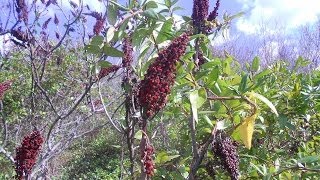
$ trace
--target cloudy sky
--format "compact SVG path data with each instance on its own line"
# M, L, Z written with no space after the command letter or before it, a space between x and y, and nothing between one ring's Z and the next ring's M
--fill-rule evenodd
M320 14L320 1L318 0L250 0L220 0L221 4L219 11L220 15L226 12L230 14L234 14L238 12L245 12L245 15L241 18L237 19L233 24L235 30L242 32L246 34L252 34L256 32L261 26L261 24L266 25L272 30L276 26L281 25L286 28L286 31L291 31L300 26L305 25L309 23L315 23ZM191 15L192 11L193 0L179 0L178 5L179 6L185 9L179 12L182 15ZM92 7L99 8L99 4L95 2L98 0L84 0L92 6ZM210 11L215 7L216 0L210 0ZM119 2L124 3L127 1L125 0L119 0ZM156 1L163 2L163 0L154 0Z

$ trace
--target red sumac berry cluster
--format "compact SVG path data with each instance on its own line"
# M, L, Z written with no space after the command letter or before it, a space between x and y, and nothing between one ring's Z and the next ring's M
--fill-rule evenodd
M20 147L17 147L16 150L15 164L16 166L15 170L17 175L16 174L17 179L22 180L22 179L30 174L32 169L35 164L41 148L42 144L44 141L39 131L33 131L31 134L24 137Z
M117 65L112 65L112 66L104 68L101 68L100 73L99 71L98 79L101 79L106 76L113 72L115 72L121 67Z
M193 9L192 15L193 25L200 28L200 27L204 25L204 21L207 16L208 16L209 4L209 0L194 0Z
M132 41L130 37L126 37L123 41L123 45L122 49L124 54L122 61L122 66L127 68L128 67L130 66L133 61L133 49L132 44L131 40Z
M188 36L184 33L179 37L174 40L167 48L161 51L156 59L149 67L145 76L144 80L142 80L139 86L138 98L141 106L144 108L145 114L147 117L151 117L157 112L164 107L167 101L167 97L170 92L172 86L174 82L176 74L176 64L180 58L185 52L187 44L189 40Z
M222 137L213 142L212 147L213 152L215 156L219 158L223 166L227 171L229 174L231 178L231 180L238 180L239 178L239 156L237 150L237 145L235 141L221 133L219 137Z
M210 31L211 31L212 28L208 27L206 27L205 20L210 21L211 21L215 20L218 15L218 11L220 4L220 0L217 0L216 2L216 6L215 6L213 11L209 14L208 9L209 11L209 0L194 0L192 17L193 23L193 25L199 29L200 31L201 32L206 33Z
M6 91L11 88L12 82L10 79L9 81L7 81L0 83L0 98L1 100L3 96Z
M149 177L154 175L154 173L155 165L153 161L152 156L154 153L154 149L151 145L147 145L147 147L146 147L144 152L141 156L142 161L144 166L144 170L147 175L148 177L149 175Z

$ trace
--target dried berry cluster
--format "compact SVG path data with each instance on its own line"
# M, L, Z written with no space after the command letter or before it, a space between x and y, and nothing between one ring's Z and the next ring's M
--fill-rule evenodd
M26 3L25 0L16 0L16 12L17 10L19 20L21 20L27 23L28 21L28 8Z
M42 30L43 30L47 29L48 25L52 18L51 17L49 18L44 22L42 26Z
M11 88L12 81L8 80L10 81L7 81L0 83L0 98L1 100L3 96L6 91Z
M117 65L113 65L111 66L106 68L102 68L99 73L98 78L99 79L100 79L108 75L113 72L115 72L121 67Z
M59 24L59 20L56 14L54 16L54 22L57 26Z
M27 42L29 41L29 37L27 33L23 32L21 29L21 28L20 26L17 30L13 29L12 31L11 29L11 35L17 39L23 42Z
M212 21L215 20L218 15L218 11L220 4L220 0L218 0L216 1L216 5L214 9L210 14L208 12L209 8L209 0L194 0L192 17L193 21L193 25L199 29L201 31L206 31L205 22L206 18L208 21ZM208 17L208 13L209 15Z
M94 11L90 13L85 14L93 17L96 19L96 22L93 28L93 31L95 35L99 35L101 32L104 26L105 20L105 18L103 18L102 14Z
M210 13L207 19L208 21L212 21L216 19L218 15L218 11L220 4L220 0L217 0L216 3L216 4L213 11Z
M221 139L218 140L213 143L212 148L213 152L215 156L219 157L223 166L227 171L229 173L232 180L236 180L239 179L239 156L237 152L237 146L235 142L229 137L224 137L224 135L221 135Z
M154 153L154 149L151 145L147 145L147 147L146 147L144 152L141 156L141 157L144 167L145 172L149 177L154 175L154 173L155 165L153 161L152 156Z
M183 34L172 42L170 46L160 52L157 58L149 67L145 76L144 80L141 81L139 88L138 98L141 106L144 107L145 114L148 118L152 116L157 112L164 107L167 101L167 97L170 92L170 89L174 82L176 70L176 63L185 52L187 44L189 40L187 34Z
M31 171L36 162L41 146L44 141L39 131L34 131L29 135L24 137L21 146L16 148L16 154L15 161L16 167L17 179L22 179L31 173Z
M122 66L127 68L128 66L129 68L133 60L133 52L132 41L130 37L126 37L123 41L123 45L122 49L124 54L122 61Z

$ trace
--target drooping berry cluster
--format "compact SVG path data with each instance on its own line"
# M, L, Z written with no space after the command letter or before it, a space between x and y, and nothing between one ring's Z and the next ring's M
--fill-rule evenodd
M9 81L7 81L0 83L0 98L1 100L5 92L11 88L12 82L10 79Z
M126 37L123 41L123 45L122 49L124 54L122 61L122 66L128 68L126 67L130 67L130 66L133 61L133 52L132 41L130 37Z
M15 164L16 166L15 170L17 175L16 174L17 179L21 180L25 177L26 177L30 174L32 169L35 164L41 148L42 144L44 141L39 131L33 131L31 134L24 137L20 147L17 147L16 150Z
M121 67L117 65L112 65L112 66L104 68L101 69L98 76L98 79L101 79L106 76L110 74L111 73L115 72Z
M26 3L25 0L16 0L16 12L18 13L18 17L20 21L21 20L27 23L28 21L28 8Z
M146 117L151 117L157 112L164 107L167 101L167 97L170 92L171 86L173 85L176 73L176 63L185 52L187 44L189 40L188 36L184 33L179 37L174 40L167 48L161 51L156 59L149 67L145 76L144 80L142 80L139 86L139 90L138 97L140 104L144 109Z
M208 16L209 4L209 0L194 0L193 9L192 17L193 23L193 25L200 28L200 27L204 25L204 21L207 16Z
M230 176L232 180L238 180L239 178L239 156L237 152L237 147L236 142L232 141L230 137L226 137L225 135L221 134L220 135L221 138L218 139L213 143L212 148L214 155L219 158L224 168L226 169Z
M147 175L148 177L149 175L149 177L154 175L154 173L155 165L153 161L152 156L154 153L154 149L151 145L147 145L147 147L146 147L144 152L141 156L142 161L144 166L144 170Z

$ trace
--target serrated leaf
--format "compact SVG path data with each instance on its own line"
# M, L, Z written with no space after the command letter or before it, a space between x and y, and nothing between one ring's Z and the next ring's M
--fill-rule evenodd
M254 128L255 120L257 116L257 114L255 114L251 116L245 118L241 124L241 125L235 130L239 132L239 135L242 142L245 146L246 148L250 149L252 144L252 139Z
M271 101L270 101L266 98L260 94L254 92L250 92L249 94L248 92L249 96L250 96L258 99L265 103L276 115L278 117L279 115L275 107Z
M115 48L111 47L107 45L106 44L103 48L103 51L105 55L113 57L121 57L123 56L123 52Z

